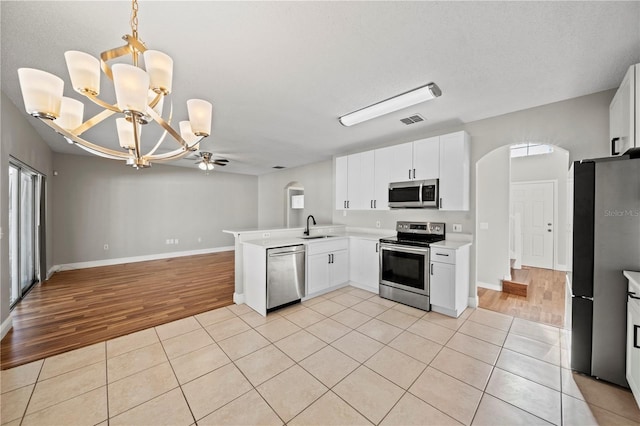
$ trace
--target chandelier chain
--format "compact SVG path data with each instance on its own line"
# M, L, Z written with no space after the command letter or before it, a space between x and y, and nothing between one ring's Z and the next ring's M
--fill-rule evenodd
M136 39L138 38L138 15L137 17L138 9L138 4L137 0L132 0L132 7L130 23L131 27L132 33L133 38Z

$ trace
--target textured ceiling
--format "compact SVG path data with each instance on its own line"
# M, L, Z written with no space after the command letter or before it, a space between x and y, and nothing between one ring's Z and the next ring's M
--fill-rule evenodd
M396 141L408 140L430 131L617 87L629 65L640 62L640 2L272 2L140 1L139 33L148 48L164 51L174 58L174 121L186 119L186 100L198 96L214 103L213 133L206 141L206 149L232 161L224 170L257 175L270 171L276 165L291 167L327 159L332 155ZM94 55L124 43L119 38L129 32L130 2L1 1L1 88L22 111L23 107L16 71L20 67L41 68L65 79L65 95L79 98L71 89L63 54L67 50L82 50ZM432 81L444 92L441 98L349 128L341 126L336 117ZM29 119L55 152L82 153L36 120ZM115 126L104 125L86 134L88 139L116 147ZM398 119L419 112L427 121L406 127ZM110 102L116 101L104 77L101 97ZM158 136L145 128L145 136Z

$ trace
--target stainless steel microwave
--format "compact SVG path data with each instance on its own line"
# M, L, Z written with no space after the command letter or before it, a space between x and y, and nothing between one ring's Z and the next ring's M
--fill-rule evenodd
M438 179L432 179L430 180L420 180L401 182L394 182L389 184L389 208L439 208L439 196Z

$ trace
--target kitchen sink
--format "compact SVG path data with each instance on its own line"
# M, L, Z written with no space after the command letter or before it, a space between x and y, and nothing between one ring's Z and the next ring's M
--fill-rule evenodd
M308 240L319 239L323 239L335 237L336 236L330 235L317 235L313 236L310 236L300 237L301 239Z

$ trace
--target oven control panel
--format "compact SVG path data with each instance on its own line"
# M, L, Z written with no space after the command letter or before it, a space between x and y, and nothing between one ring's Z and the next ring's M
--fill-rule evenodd
M402 233L425 234L445 235L445 223L433 222L418 222L398 221L396 228L397 232Z

